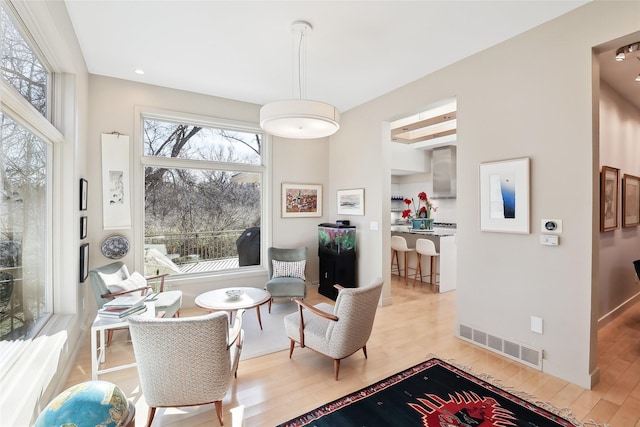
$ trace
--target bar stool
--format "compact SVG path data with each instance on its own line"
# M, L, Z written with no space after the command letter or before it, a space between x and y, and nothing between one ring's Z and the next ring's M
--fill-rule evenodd
M399 263L399 258L398 253L403 251L404 255L405 284L408 284L408 253L415 251L415 248L409 248L405 238L401 236L392 236L391 239L392 256L391 259L391 269L393 273L394 256L396 261L397 267L398 275L402 276Z
M436 292L437 284L437 258L439 254L436 250L434 242L429 239L416 239L417 264L414 279L414 287L419 273L422 282L421 259L421 255L430 256L430 283L431 283L433 292Z

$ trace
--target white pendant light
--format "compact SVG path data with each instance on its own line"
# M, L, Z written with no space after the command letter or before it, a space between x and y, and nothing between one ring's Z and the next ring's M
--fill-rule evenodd
M311 30L311 26L308 22L296 21L292 27L293 40L296 52L294 56L294 71L297 75L297 85L299 93L299 99L292 99L272 102L263 106L260 111L260 126L266 132L272 135L289 138L306 139L327 137L335 133L339 128L340 113L336 107L323 102L303 99L304 92L303 70L305 55L306 33Z

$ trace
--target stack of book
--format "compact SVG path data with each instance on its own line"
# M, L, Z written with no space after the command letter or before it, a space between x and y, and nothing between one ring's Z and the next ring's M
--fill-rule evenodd
M125 296L117 297L110 301L104 304L102 308L98 310L99 316L104 319L115 319L113 320L121 319L133 314L140 314L147 310L145 303L146 296L141 296Z

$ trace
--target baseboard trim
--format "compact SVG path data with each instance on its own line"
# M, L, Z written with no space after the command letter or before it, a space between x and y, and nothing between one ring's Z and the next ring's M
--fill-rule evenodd
M640 292L633 296L605 315L598 319L598 329L602 328L608 324L620 315L625 311L631 306L640 301Z

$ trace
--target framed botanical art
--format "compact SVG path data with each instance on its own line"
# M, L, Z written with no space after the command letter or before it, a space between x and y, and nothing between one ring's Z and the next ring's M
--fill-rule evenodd
M530 158L525 158L482 163L480 167L480 221L481 231L528 234L530 231L529 208L530 190Z
M322 217L322 185L318 184L304 184L282 183L282 217L286 218L301 217Z
M89 243L85 243L80 246L80 277L79 275L80 282L84 282L87 279L89 270Z
M623 178L622 195L622 227L628 227L636 226L640 225L640 177L627 174L624 174Z
M340 190L337 191L337 213L341 215L364 215L364 191L363 187L358 189Z
M605 232L613 230L619 227L618 219L619 215L618 211L619 187L619 169L607 166L602 166L601 171L600 194L600 228L601 232Z

